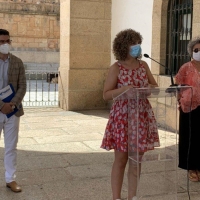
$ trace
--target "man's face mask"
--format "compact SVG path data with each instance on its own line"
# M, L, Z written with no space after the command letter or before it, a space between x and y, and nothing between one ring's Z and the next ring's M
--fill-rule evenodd
M139 57L141 54L142 48L141 50L141 45L139 44L135 45L134 45L130 47L130 52L129 52L132 57L135 58Z
M10 50L10 44L6 43L1 45L0 46L0 53L4 54L8 54Z

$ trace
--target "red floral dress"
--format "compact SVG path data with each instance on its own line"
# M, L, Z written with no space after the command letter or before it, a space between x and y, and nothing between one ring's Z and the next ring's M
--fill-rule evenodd
M118 101L114 101L110 111L109 119L106 128L103 140L101 146L101 148L108 150L114 149L123 152L128 152L128 100L120 100ZM154 149L155 146L160 146L159 139L156 122L153 111L148 99L139 100L139 117L137 117L138 123L139 137L138 152L144 152ZM137 86L141 88L144 87L148 87L148 79L145 68L140 61L140 65L137 69L131 70L125 68L118 62L119 69L119 73L118 77L117 88L127 85L133 85ZM136 101L132 103L131 112L131 116L137 116L136 109ZM136 125L131 124L131 131L136 133ZM132 137L132 142L135 142L136 138Z

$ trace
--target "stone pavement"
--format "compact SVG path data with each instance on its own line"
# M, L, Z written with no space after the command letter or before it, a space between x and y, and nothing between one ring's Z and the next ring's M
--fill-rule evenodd
M25 114L21 119L20 133L18 147L18 162L17 181L22 185L23 192L15 194L5 187L4 177L3 156L3 134L0 143L0 157L1 161L0 168L0 200L94 200L111 200L110 175L113 159L113 152L108 152L99 148L103 135L108 116L108 111L104 110L78 111L77 112L67 111L57 108L25 108ZM143 173L141 177L141 191L152 196L140 199L168 200L177 198L171 198L163 196L159 196L159 188L162 183L159 177L161 173L161 166L151 162L144 166ZM180 183L178 185L178 200L188 200L187 187L186 172L182 170L178 170L178 175ZM190 192L191 200L200 200L200 183L190 183ZM127 192L126 176L123 187L122 196L126 200ZM174 140L173 133L166 141L172 146ZM157 187L153 187L153 183L157 183ZM169 179L173 179L173 175Z

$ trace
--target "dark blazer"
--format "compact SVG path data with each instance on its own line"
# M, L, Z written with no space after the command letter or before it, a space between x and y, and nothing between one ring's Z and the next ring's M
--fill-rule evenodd
M13 87L16 93L11 102L15 103L19 110L17 111L15 115L19 117L23 115L24 113L22 103L22 101L25 95L26 91L26 80L25 69L22 60L15 56L10 53L9 54L9 58L8 77L8 84L12 84ZM4 103L4 102L0 100L0 109L3 107Z

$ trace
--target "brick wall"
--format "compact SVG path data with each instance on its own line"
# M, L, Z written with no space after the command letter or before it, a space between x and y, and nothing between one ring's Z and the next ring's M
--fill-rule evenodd
M45 64L52 63L58 64L59 63L60 23L60 6L58 1L52 1L20 0L16 0L10 1L6 0L4 1L0 1L0 27L8 30L10 33L12 41L12 53L20 57L24 62L28 68L41 68L41 66ZM38 63L33 67L32 67L34 63Z

